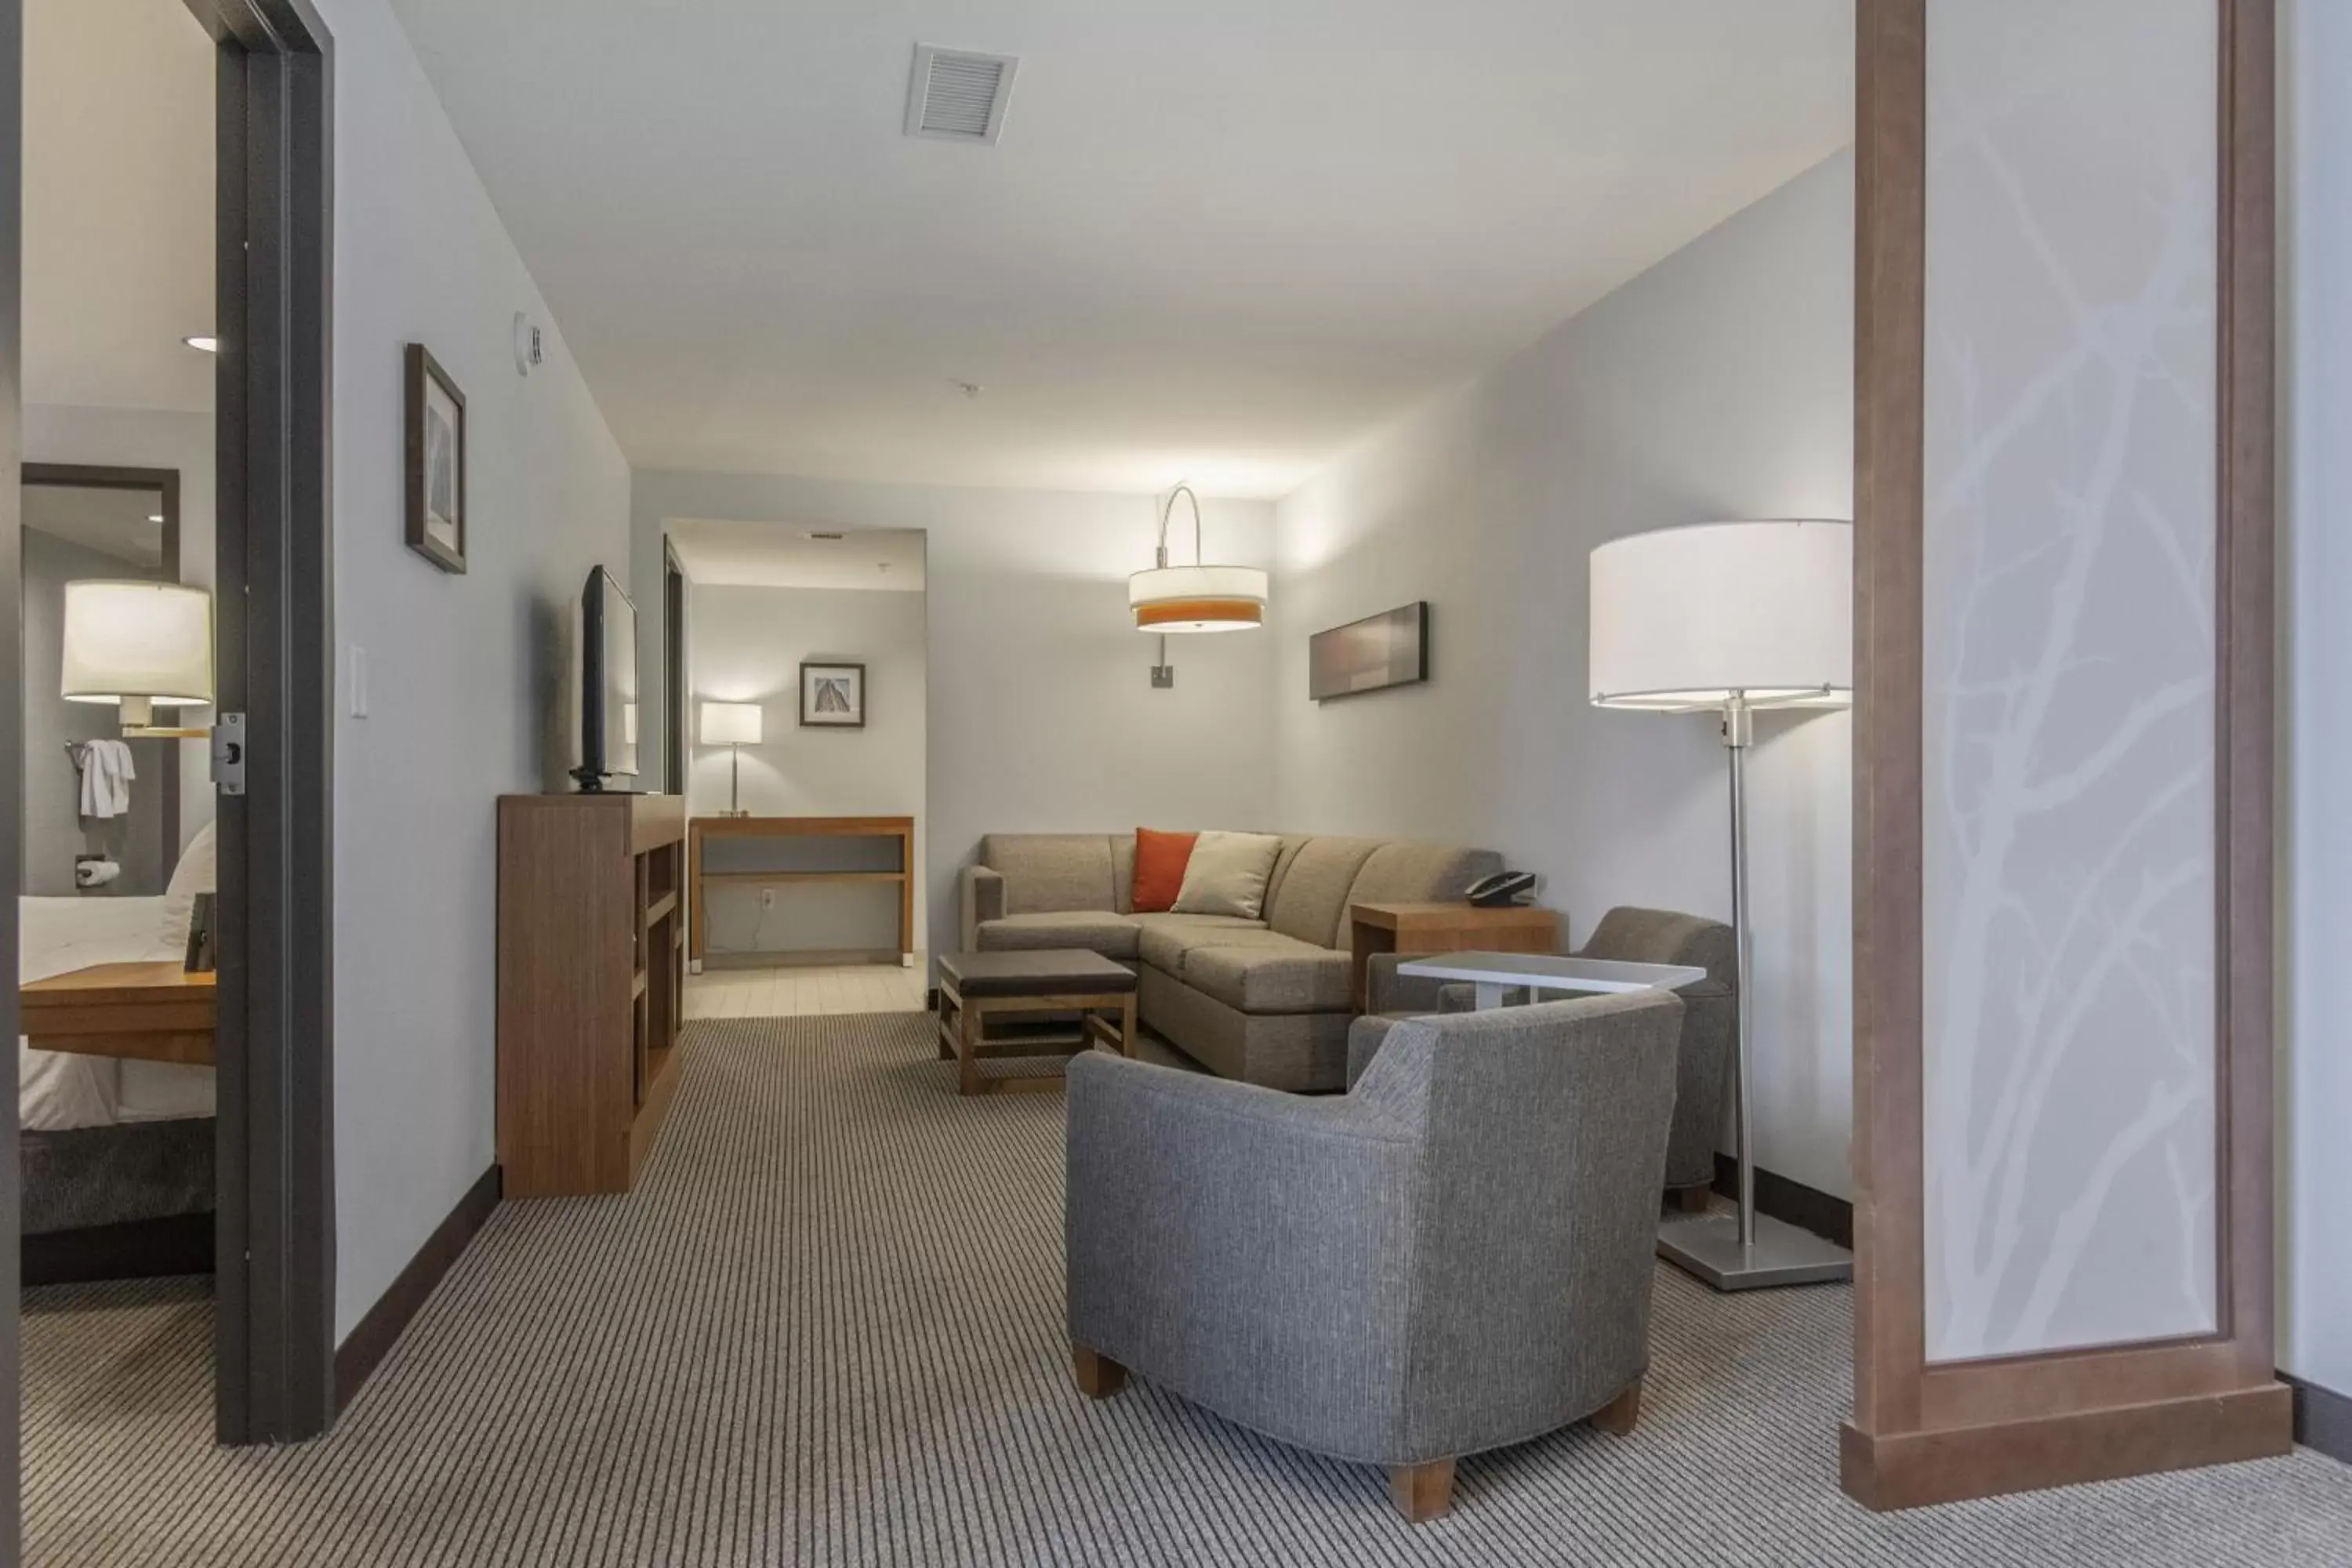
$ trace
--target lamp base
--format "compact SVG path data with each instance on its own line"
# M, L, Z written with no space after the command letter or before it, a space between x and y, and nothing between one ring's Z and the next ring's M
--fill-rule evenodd
M1656 1253L1719 1291L1725 1291L1852 1280L1853 1262L1852 1252L1808 1231L1760 1214L1756 1215L1753 1245L1744 1247L1739 1244L1737 1215L1714 1213L1661 1223Z

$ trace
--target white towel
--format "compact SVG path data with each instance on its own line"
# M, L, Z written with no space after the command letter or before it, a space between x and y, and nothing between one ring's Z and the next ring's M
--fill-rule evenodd
M81 771L80 814L85 819L103 820L128 814L130 807L130 783L136 777L131 752L126 742L114 739L102 739L85 742L80 753Z

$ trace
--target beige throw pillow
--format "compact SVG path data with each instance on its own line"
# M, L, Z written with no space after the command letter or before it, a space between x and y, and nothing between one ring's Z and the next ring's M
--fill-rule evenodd
M1173 907L1174 912L1232 916L1248 920L1261 920L1267 886L1280 848L1279 836L1206 831L1198 836Z

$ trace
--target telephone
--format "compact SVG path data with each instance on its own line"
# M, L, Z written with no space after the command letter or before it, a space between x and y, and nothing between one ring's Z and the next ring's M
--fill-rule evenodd
M1505 870L1481 879L1467 889L1465 896L1471 904L1480 907L1494 908L1520 906L1531 902L1537 889L1538 879L1534 873Z

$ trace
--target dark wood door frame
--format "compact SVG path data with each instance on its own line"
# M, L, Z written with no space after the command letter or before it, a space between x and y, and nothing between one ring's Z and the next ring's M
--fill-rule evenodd
M217 585L220 712L245 716L245 793L220 796L216 1429L224 1443L288 1442L325 1431L335 1415L332 902L333 585L331 543L332 64L331 38L308 0L187 0L217 45Z
M181 581L181 476L178 469L94 465L27 462L23 464L21 486L159 491L163 532L160 568L168 581ZM176 741L164 754L171 765L164 766L157 782L160 808L160 848L163 872L167 879L179 857L182 817L181 774Z

